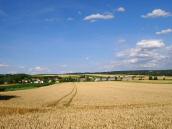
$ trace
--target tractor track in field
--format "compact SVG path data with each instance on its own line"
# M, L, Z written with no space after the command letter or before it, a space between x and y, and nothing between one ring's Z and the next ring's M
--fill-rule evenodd
M69 107L71 104L73 100L77 94L77 86L74 82L73 84L75 86L73 88L70 92L58 99L58 100L47 105L46 107Z

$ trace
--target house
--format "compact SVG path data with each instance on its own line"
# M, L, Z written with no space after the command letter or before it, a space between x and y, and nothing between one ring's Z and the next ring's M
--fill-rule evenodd
M95 78L94 82L95 81L96 82L101 81L101 78Z
M23 83L28 83L30 81L23 79L25 80L20 81Z
M101 81L107 81L108 79L109 78L103 77L102 76Z
M110 77L109 76L108 81L116 81L117 79L117 77Z
M41 79L39 83L43 84L45 82L42 80Z
M79 81L82 82L86 81L86 78L79 78Z
M126 81L133 80L133 77L131 76L124 76L122 80Z
M39 79L35 79L34 78L33 83L37 84L41 84L45 82L44 81Z
M117 78L118 82L119 81L123 80L123 77L119 76Z

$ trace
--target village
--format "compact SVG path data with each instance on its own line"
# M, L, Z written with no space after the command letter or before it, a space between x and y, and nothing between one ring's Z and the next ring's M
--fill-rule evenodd
M6 84L4 85L13 84L54 84L66 82L93 82L110 81L124 81L141 80L165 80L166 77L164 76L154 76L148 75L150 76L140 75L116 75L110 74L104 75L98 74L100 75L92 74L76 74L72 75L68 74L64 75L36 75L18 74L11 75L6 74L8 75L2 75L0 78L0 83L1 85Z
M31 83L38 84L49 83L53 83L70 82L91 82L108 81L130 81L135 79L140 80L144 80L144 76L141 76L137 77L133 75L129 75L117 76L106 76L108 77L100 76L87 75L71 76L70 75L66 77L54 76L47 76L33 77L28 79L24 79L19 82L22 83Z

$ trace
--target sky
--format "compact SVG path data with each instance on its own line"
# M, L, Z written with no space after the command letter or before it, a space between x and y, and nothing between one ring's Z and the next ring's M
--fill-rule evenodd
M93 1L85 0L8 0L0 0L0 73L26 73L30 74L49 73L60 73L83 72L117 71L122 70L141 70L172 69L172 0L112 0L95 0Z

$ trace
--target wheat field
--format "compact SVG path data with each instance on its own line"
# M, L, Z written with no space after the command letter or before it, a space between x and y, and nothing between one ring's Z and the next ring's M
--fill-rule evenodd
M47 87L43 87L35 89L17 91L3 92L0 93L0 129L172 129L172 84L150 84L144 83L110 82L79 82L77 83L63 83L57 84Z

